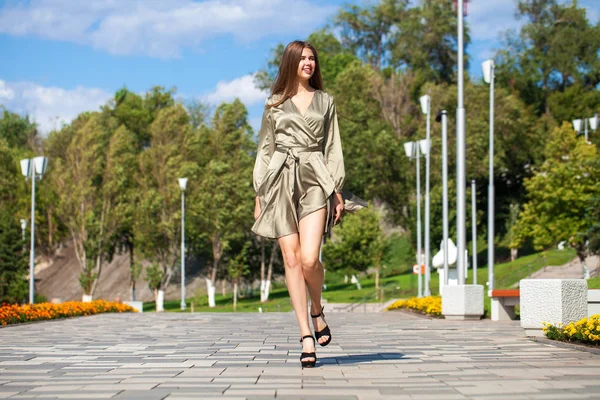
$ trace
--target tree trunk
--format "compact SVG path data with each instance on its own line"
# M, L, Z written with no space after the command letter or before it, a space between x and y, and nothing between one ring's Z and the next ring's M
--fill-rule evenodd
M225 279L222 279L221 284L221 288L222 296L225 297L226 295L226 283Z
M98 238L97 248L98 253L96 261L96 276L94 280L90 294L93 296L97 287L101 275L103 262L103 249L105 229L105 218L110 210L110 202L104 201L103 203L101 216L100 223L100 232Z
M235 313L237 305L238 289L238 279L234 280L233 297L233 310Z
M131 301L136 301L136 294L135 296L136 284L135 277L133 273L134 263L134 248L132 244L128 246L129 256L129 261L130 279L131 297Z
M269 298L270 290L272 275L274 261L277 254L279 246L277 241L275 241L271 253L267 271L267 275L264 286L264 300L261 293L261 302L266 302ZM262 291L262 284L261 289Z
M218 267L222 256L222 248L220 240L220 235L218 231L212 238L213 262L211 269L210 276L207 280L207 290L209 298L209 307L215 307L215 303L214 296L215 286L214 286L216 279ZM212 300L210 299L212 295Z
M378 262L376 269L376 274L375 283L376 289L378 292L379 288L379 283L380 269L380 265Z
M260 281L260 296L261 302L265 302L265 287L266 283L265 278L265 240L264 238L260 238L261 248L261 260Z
M215 307L215 288L212 281L211 280L207 278L206 280L207 288L208 302L210 308Z
M589 279L590 277L590 272L586 264L586 253L584 247L584 245L579 245L581 246L577 246L576 251L582 267L583 277L585 279Z

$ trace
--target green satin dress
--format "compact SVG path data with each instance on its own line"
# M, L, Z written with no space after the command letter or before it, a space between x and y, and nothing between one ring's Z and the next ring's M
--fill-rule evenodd
M332 97L325 92L317 90L303 116L289 97L277 107L265 107L262 119L256 160L253 175L253 184L260 203L261 212L251 230L258 235L269 238L276 238L298 232L298 222L307 215L322 208L328 209L325 233L334 221L330 213L332 196L336 191L343 194L346 211L351 211L365 206L364 201L348 193L342 192L345 176L344 162L335 106ZM280 95L275 95L267 100L267 104L272 104L278 100Z

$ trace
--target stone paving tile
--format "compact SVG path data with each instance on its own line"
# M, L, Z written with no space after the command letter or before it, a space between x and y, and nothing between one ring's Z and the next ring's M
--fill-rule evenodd
M407 313L392 312L365 314L333 314L329 318L335 340L326 348L317 347L318 368L302 370L298 359L301 351L293 313L237 314L110 314L0 328L0 398L23 399L78 399L109 398L122 400L251 399L348 399L369 400L392 399L565 399L600 399L600 355L577 348L526 339L518 322L494 323L490 321L462 322L419 318Z

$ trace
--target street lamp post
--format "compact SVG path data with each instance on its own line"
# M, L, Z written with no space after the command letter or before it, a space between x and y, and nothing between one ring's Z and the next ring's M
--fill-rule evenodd
M598 117L596 114L595 116L591 118L577 119L572 121L574 129L577 133L581 133L581 128L582 122L583 120L584 128L584 135L586 143L589 143L588 138L588 120L589 122L589 126L591 130L595 130L597 128L598 124Z
M495 251L494 247L495 223L495 207L494 178L494 77L494 61L490 59L484 62L482 66L484 81L490 84L490 99L489 144L489 173L488 196L488 290L494 290L494 263Z
M448 253L448 235L449 237L448 228L448 169L447 160L448 156L447 145L447 114L446 110L441 110L436 117L436 122L442 122L442 172L443 194L443 240L442 244L444 261L443 265L444 271L444 285L447 286L449 281L448 274L449 274Z
M412 160L413 156L416 160L416 173L417 175L416 184L417 220L417 257L418 279L418 297L423 297L422 288L422 280L421 267L422 263L421 246L421 222L420 199L420 144L420 140L415 142L410 142L404 143L405 151L406 155Z
M477 286L477 237L476 214L476 181L472 179L471 183L472 203L472 253L473 275L473 284Z
M181 190L181 212L182 216L181 227L181 301L180 305L182 310L186 310L186 305L185 270L185 192L187 184L188 178L178 178L179 185Z
M466 183L465 152L466 148L465 127L464 90L463 91L464 75L464 35L463 31L464 7L464 0L458 0L458 6L457 8L458 18L458 106L456 111L457 125L457 137L456 141L457 151L457 174L456 178L457 190L457 242L458 252L457 259L458 285L465 285L465 274L466 226L466 207L465 190Z
M35 250L34 246L35 242L35 185L36 179L41 179L47 167L47 157L39 156L32 159L22 159L20 162L22 174L28 179L31 178L32 182L31 209L31 231L30 254L30 269L29 292L29 303L34 304L34 270Z
M430 153L429 149L431 141L430 140L430 95L425 95L420 98L421 108L422 112L427 115L426 128L426 143L427 147L426 158L426 183L425 206L425 279L424 296L431 296L430 287L430 250L429 246L430 242L430 169Z

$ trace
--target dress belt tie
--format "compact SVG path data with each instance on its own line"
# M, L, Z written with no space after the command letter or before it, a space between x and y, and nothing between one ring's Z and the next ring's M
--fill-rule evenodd
M293 196L295 189L295 184L299 179L297 164L299 163L299 153L305 153L322 152L322 147L312 147L308 148L302 147L279 147L279 146L275 148L275 151L286 154L287 156L285 162L289 169L291 186L290 184L291 194Z

